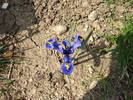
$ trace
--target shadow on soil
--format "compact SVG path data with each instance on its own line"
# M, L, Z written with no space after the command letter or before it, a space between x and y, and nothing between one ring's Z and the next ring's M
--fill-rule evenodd
M118 55L116 53L112 52L111 54L111 58L110 58L111 60L109 68L110 68L110 73L106 78L102 78L94 88L90 90L89 91L89 87L85 87L88 88L88 91L86 93L80 100L133 100L133 94L132 89L133 91L132 84L133 80L132 76L132 72L131 71L133 70L132 67L129 66L132 65L133 61L131 56L129 60L130 61L126 61L129 62L127 68L128 66L126 73L127 75L124 74L123 78L122 75L121 70L123 71L121 67L119 67L120 65L118 62ZM92 51L93 53L90 52L89 54L93 56L94 54L94 56L95 57L91 58L92 60L93 58L95 63L97 63L95 61L98 60L98 64L99 66L100 64L100 55ZM131 53L132 48L128 48L126 49L124 45L123 46L118 44L117 45L116 49L117 48L120 46L124 47L123 49L120 49L124 51L124 53L128 54L129 52ZM128 46L128 44L130 44L128 40L126 40L127 42L126 46ZM123 41L126 36L122 38ZM89 59L85 60L88 61L89 61ZM81 58L83 57L80 57L77 59ZM95 55L99 55L97 56L96 57ZM131 44L130 47L132 47ZM125 61L125 60L126 59L122 60ZM129 70L130 68L130 72Z
M110 67L110 72L109 76L100 80L96 86L96 87L91 90L89 90L89 85L88 88L89 91L84 95L82 99L79 100L123 100L121 96L123 95L121 87L123 87L123 85L119 83L121 82L117 80L118 76L117 78L118 73L116 71L118 64L118 62L116 60L116 56L112 53L110 57L111 58L106 58L108 59L112 59L110 63L109 69ZM91 44L87 46L86 45L86 50L85 50L79 54L79 56L76 60L75 66L76 65L81 64L86 62L90 62L88 61L93 60L95 68L96 67L97 67L101 65L101 59L103 56L104 55L108 53L106 50L103 49L107 48L107 46L104 41L103 43L102 41L102 44L98 45L94 45L94 46ZM82 60L78 61L79 59L84 59ZM92 48L90 47L93 46Z
M101 61L100 58L102 57L99 57L103 55L107 53L103 51L104 52L99 52L99 50L101 50L105 48L106 48L106 46L104 42L103 44L99 45L97 45L91 48L91 47L93 44L88 45L86 46L86 50L85 50L80 53L78 58L76 58L76 62L77 61L80 59L84 59L80 61L75 63L74 65L82 64L83 63L88 62L88 61L93 59L94 61L94 66L99 66ZM91 57L87 57L90 55L91 55Z
M119 80L118 79L119 75L118 77L117 68L118 64L116 60L116 56L112 54L112 56L109 68L110 68L110 75L109 73L108 77L104 78L97 82L99 83L92 89L90 91L88 86L88 88L89 92L88 90L84 96L83 96L81 100L124 100L123 97L123 88L125 87L123 83L122 84L122 79L121 81Z
M24 31L22 30L27 30L30 35L30 38L33 34L38 33L29 28L31 26L38 23L38 21L35 15L34 2L33 4L32 0L10 0L8 1L9 5L7 9L4 9L0 8L0 31L0 35L3 36L0 40L1 42L9 40L13 38L15 38L16 34L19 32ZM3 5L4 1L5 0L1 1L0 2L0 7Z
M0 70L2 69L2 71L0 71L0 98L2 100L11 100L12 98L8 90L11 90L7 88L11 88L8 86L11 84L12 80L11 81L9 77L10 73L8 73L12 71L12 68L9 68L8 64L11 63L16 63L13 59L20 58L21 57L17 57L15 58L14 55L16 56L16 54L15 54L18 48L15 44L19 42L21 42L27 39L32 37L34 34L38 33L38 31L30 28L30 26L32 26L38 23L38 20L35 15L34 3L30 0L0 0L0 59L2 59L2 53L5 58L9 58L6 60L13 61L15 62L10 62L8 63L4 61L5 66L3 67L5 68L3 71L3 68L0 64ZM10 4L9 5L7 9L3 9L1 8L3 4L6 1ZM7 48L5 52L6 52L5 55L2 50L1 51L3 45L5 47ZM21 32L25 30L26 30L28 34L23 34L23 32ZM5 81L9 81L8 85L6 85ZM9 49L10 45L11 47L9 51ZM24 51L23 49L22 53ZM30 49L32 48L27 48ZM12 65L13 67L13 64ZM9 78L6 78L7 77ZM8 98L10 99L7 99Z

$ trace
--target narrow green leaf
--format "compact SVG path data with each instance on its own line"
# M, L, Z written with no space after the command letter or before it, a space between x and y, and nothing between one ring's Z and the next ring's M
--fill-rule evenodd
M72 38L72 33L75 32L76 28L76 21L74 20L73 22L72 20L71 27L70 26L71 30L69 33L69 42L71 42Z
M0 94L2 94L6 92L6 90L2 89L1 91L0 89Z
M0 46L0 50L1 50L6 46Z
M15 80L5 80L5 85L11 85L14 81Z

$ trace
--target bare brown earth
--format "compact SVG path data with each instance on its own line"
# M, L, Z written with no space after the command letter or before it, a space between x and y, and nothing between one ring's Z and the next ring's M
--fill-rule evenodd
M13 36L17 41L16 45L21 49L18 50L23 51L23 55L20 55L25 58L13 67L13 71L10 78L16 81L12 84L12 89L9 89L10 96L4 96L2 95L0 100L103 100L101 99L97 99L98 95L93 97L94 96L85 96L86 93L92 89L98 84L98 81L108 76L110 72L111 67L117 67L116 62L112 63L112 55L109 53L98 53L97 51L101 49L110 47L110 43L105 39L102 36L106 34L118 34L118 31L112 28L112 24L115 23L115 27L121 28L124 26L118 18L122 17L124 13L132 13L130 7L126 7L119 4L111 4L110 6L103 2L103 0L9 0L9 8L6 10L0 9L0 33L2 34L7 33ZM62 55L55 51L52 51L45 48L45 44L47 40L54 37L59 39L59 41L68 39L68 33L71 29L70 24L74 19L77 23L77 32L85 38L88 34L88 31L94 30L94 33L90 40L89 39L88 46L82 52L77 60L75 64L74 72L69 76L64 75L61 71L61 65ZM59 25L66 27L62 33L60 36L60 30L54 28ZM118 100L114 96L107 100ZM112 21L112 16L116 18ZM97 74L100 72L102 77ZM72 34L75 36L76 32Z

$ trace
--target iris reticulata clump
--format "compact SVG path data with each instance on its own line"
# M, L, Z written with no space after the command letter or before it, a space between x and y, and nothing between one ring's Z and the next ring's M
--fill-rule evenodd
M47 47L45 48L52 49L56 50L64 55L64 58L63 63L61 69L64 74L69 75L73 72L74 66L73 61L74 63L74 57L72 57L72 54L74 54L74 51L83 44L83 38L78 34L76 34L74 42L72 44L67 40L62 41L63 46L60 45L55 38L48 40L45 46Z

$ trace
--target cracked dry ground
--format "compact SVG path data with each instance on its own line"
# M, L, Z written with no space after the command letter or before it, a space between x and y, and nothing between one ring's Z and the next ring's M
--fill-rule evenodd
M109 67L111 67L110 63L111 59L105 59L104 57L112 56L109 54L102 55L102 58L98 56L101 55L94 51L109 46L109 44L104 38L100 37L106 33L118 34L116 30L112 30L112 27L110 21L110 16L112 16L111 9L116 9L118 15L121 15L129 10L120 5L112 5L109 7L101 0L40 0L9 0L11 6L6 10L0 10L0 16L4 19L0 19L0 27L1 33L8 33L14 36L18 43L16 45L24 52L23 54L24 60L20 62L20 64L14 66L11 78L15 80L12 86L12 90L9 90L10 94L10 98L13 100L88 100L89 97L82 98L92 87L92 81L89 81L89 78L95 76L97 71L101 70L101 63L103 67L102 73L104 77L108 76L109 71ZM87 50L83 50L82 54L79 56L82 58L77 60L78 65L75 65L74 71L71 76L65 76L61 71L61 65L60 60L62 59L62 55L54 51L47 50L44 46L47 40L53 37L58 38L60 42L68 37L68 33L70 29L70 24L73 19L77 21L77 32L84 37L87 37L88 33L87 30L96 30L92 37L91 41L89 41ZM58 30L56 32L52 30L55 25L64 25L67 27L66 34L61 35L57 34ZM117 19L116 27L122 27L122 24ZM1 100L7 100L7 97L1 96ZM93 83L97 83L98 79L96 79ZM99 100L95 96L95 100ZM94 100L93 98L89 100Z

